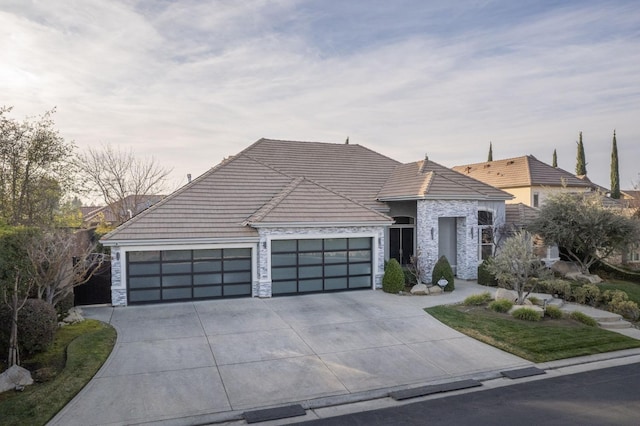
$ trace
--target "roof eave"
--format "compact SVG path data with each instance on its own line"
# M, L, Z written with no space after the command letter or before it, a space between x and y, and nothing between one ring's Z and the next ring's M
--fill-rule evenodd
M406 196L386 197L378 199L383 202L398 201L430 200L471 200L494 201L504 201L516 198L513 195L505 196L472 195L428 195L424 196Z
M358 222L351 221L339 222L252 222L247 222L248 225L254 228L307 228L330 227L356 227L379 226L390 226L395 222L391 219L387 220Z
M140 246L157 245L161 245L200 244L210 244L233 243L255 243L259 242L259 237L237 237L235 238L186 238L164 239L134 239L106 240L99 240L104 246L115 247Z

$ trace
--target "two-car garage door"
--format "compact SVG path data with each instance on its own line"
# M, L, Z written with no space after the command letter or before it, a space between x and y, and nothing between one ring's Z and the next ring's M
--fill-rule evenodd
M252 248L222 248L218 249L135 251L127 252L127 295L129 304L248 296L252 296ZM271 275L273 296L292 294L363 289L372 287L372 238L353 238L271 240Z
M272 295L296 294L318 292L352 290L372 287L372 238L361 238L304 239L294 240L272 240L271 245L271 265Z
M250 296L252 283L251 263L251 248L228 248L224 249L148 251L132 251L127 253L127 267L128 299L129 303L139 303L246 296Z

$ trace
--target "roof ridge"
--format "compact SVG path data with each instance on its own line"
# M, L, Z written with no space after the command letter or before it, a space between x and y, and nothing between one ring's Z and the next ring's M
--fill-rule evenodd
M296 177L280 192L275 196L271 198L268 202L264 204L255 212L250 216L243 222L243 226L247 226L249 223L258 221L262 220L265 216L278 206L281 202L299 186L305 179L304 177Z
M529 155L525 157L526 159L525 163L527 180L528 181L528 185L531 186L533 185L533 181L531 169L531 155L530 157ZM540 161L536 159L536 161L538 161L541 163Z

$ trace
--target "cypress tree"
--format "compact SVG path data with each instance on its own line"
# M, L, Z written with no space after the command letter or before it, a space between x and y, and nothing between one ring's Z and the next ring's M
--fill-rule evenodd
M621 194L620 193L619 170L618 159L618 154L616 136L615 130L614 130L612 147L611 158L611 198L615 199L619 199Z
M557 153L555 148L553 152L552 162L552 166L555 168L557 168Z
M587 175L586 165L586 161L583 142L582 137L582 131L579 134L579 139L577 152L576 175L580 176L581 175Z
M490 142L489 152L488 155L488 160L486 161L490 162L493 161L492 143Z

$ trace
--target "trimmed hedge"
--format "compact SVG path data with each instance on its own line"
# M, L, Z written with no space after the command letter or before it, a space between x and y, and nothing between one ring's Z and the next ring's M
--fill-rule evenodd
M386 263L385 271L382 282L383 291L390 293L396 294L404 289L405 281L404 273L400 264L396 259L391 259Z
M443 254L436 263L433 270L432 275L432 284L436 285L440 279L445 279L448 284L444 287L444 291L449 292L453 291L455 288L453 271L447 258Z

